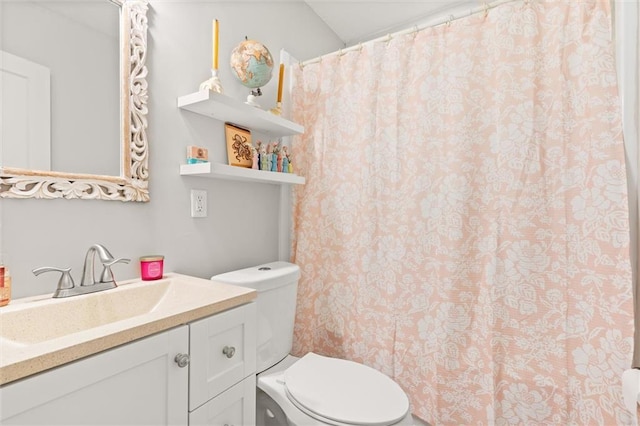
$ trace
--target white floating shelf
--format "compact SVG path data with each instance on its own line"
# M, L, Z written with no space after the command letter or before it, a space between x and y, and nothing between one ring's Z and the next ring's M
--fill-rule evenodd
M305 184L305 178L294 174L275 172L256 170L248 168L230 166L225 164L213 163L208 163L186 164L180 165L180 174L183 176L194 176L245 181L280 184Z
M183 109L222 121L232 123L243 128L277 137L304 133L304 127L298 124L285 119L258 108L250 106L239 100L207 90L205 90L179 97L177 101L178 107Z

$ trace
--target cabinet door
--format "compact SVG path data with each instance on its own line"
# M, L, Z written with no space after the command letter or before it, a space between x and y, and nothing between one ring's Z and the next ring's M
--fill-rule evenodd
M229 426L247 426L255 424L256 414L256 381L254 374L224 392L189 414L189 426L218 426L222 425Z
M190 355L191 359L189 376L190 382L189 410L192 411L203 404L245 378L255 373L256 367L256 310L255 303L250 303L195 322L190 324Z
M182 425L187 424L188 368L180 368L174 361L176 354L188 352L188 326L180 327L134 342L4 386L0 390L1 425L167 425L171 424Z

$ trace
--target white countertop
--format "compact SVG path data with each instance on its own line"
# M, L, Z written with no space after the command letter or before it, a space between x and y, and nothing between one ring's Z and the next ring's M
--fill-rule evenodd
M155 281L130 280L119 283L117 288L100 292L64 298L53 299L51 294L14 300L7 306L0 308L0 385L8 383L123 344L250 302L257 296L255 290L169 272L162 279Z

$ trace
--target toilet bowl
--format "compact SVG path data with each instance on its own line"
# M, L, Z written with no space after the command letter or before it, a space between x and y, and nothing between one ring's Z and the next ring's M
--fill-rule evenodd
M348 426L358 425L377 426L413 424L406 395L396 383L378 371L360 364L333 358L322 357L313 353L309 353L300 359L290 356L258 376L258 389L265 394L257 400L258 425L318 426L325 425ZM274 401L281 411L275 411L270 400ZM279 416L278 421L273 421Z
M212 277L213 281L253 288L257 291L258 331L256 424L260 426L302 426L323 425L346 426L384 426L413 424L408 397L397 383L382 373L370 367L351 361L322 356L311 352L300 358L291 356L297 285L300 274L299 268L293 264L285 262L275 262L231 272Z

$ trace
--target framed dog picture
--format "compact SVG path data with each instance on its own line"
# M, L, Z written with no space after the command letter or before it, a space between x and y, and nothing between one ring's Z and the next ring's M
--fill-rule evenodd
M228 161L228 165L250 168L252 167L253 159L253 150L250 131L236 126L229 123L225 123L225 131L227 147Z

